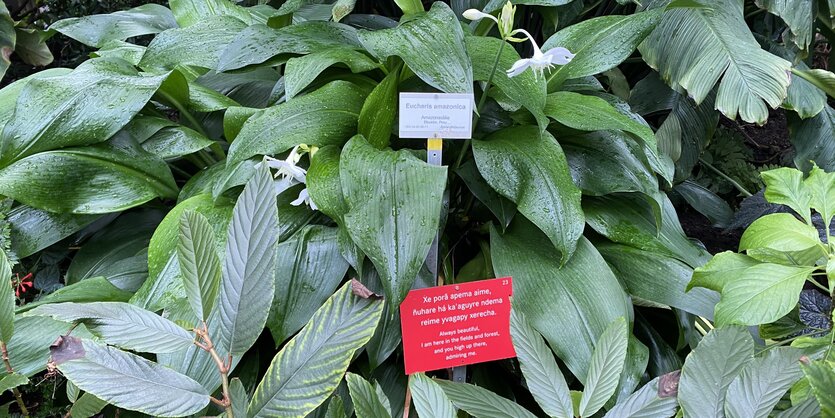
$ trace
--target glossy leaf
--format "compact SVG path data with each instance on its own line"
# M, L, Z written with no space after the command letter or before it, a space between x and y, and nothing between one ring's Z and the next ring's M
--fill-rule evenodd
M161 71L173 69L176 65L187 65L208 68L215 68L226 46L232 42L240 32L246 28L246 24L236 18L229 16L214 16L205 18L190 26L182 28L170 29L157 35L149 45L139 64L142 69Z
M221 324L221 340L224 348L231 354L243 354L255 343L266 323L275 290L273 271L275 263L275 247L278 237L278 217L276 204L274 183L270 172L266 165L262 164L245 187L233 210L226 243L226 256L223 261L222 279L219 296L220 302L218 307Z
M447 418L456 418L455 408L441 387L433 380L429 378L423 373L419 373L410 376L409 386L416 411L420 417Z
M398 95L398 86L400 71L395 70L389 73L372 91L366 99L359 114L357 130L359 134L363 135L372 145L379 149L385 149L389 144L397 113Z
M502 229L506 229L509 225L517 211L515 204L499 194L492 188L487 183L478 170L475 161L471 160L461 165L455 172L464 182L471 193L493 213L498 220Z
M21 314L42 305L53 304L68 302L82 303L91 302L124 302L131 298L132 294L115 286L108 280L103 277L94 277L63 287L33 302L28 303L17 308L16 313Z
M98 219L98 215L59 214L50 212L24 205L18 205L7 213L7 220L10 224L12 249L18 257L27 257L61 240L74 233Z
M263 380L256 389L248 409L248 417L269 417L285 415L303 416L312 411L327 399L336 388L352 359L354 352L366 344L373 333L382 312L383 302L371 299L362 299L352 294L350 284L346 284L331 297L316 313L310 321L274 358Z
M789 137L796 152L794 159L795 166L805 171L810 170L813 162L826 171L835 171L835 142L831 141L832 133L835 129L835 109L827 105L822 111L815 116L805 120L794 116L788 115Z
M757 6L768 11L773 14L780 17L788 26L790 30L786 37L792 41L800 50L807 50L815 34L815 19L817 12L814 2L803 2L791 3L778 0L756 0Z
M156 314L123 302L104 302L78 303L68 302L43 305L29 311L26 315L49 316L59 321L85 323L90 331L101 336L108 343L129 350L141 352L160 353L176 351L191 346L194 339L193 335L174 323Z
M564 265L573 253L583 229L584 216L580 204L580 191L574 184L570 176L567 161L559 145L549 132L540 133L536 126L519 126L499 131L482 140L473 141L473 151L480 173L495 191L517 204L518 211L541 229L560 252L561 261Z
M828 229L832 218L835 214L835 173L827 173L815 165L810 172L808 177L803 181L811 196L810 206L821 215L826 229Z
M14 322L16 299L12 287L12 267L4 251L0 248L0 341L6 342L10 341L14 333Z
M790 312L798 302L799 296L805 282L815 268L811 267L793 267L767 263L763 263L748 268L738 277L724 286L722 290L722 298L716 306L716 324L727 324L731 323L751 325L757 325L775 321Z
M292 58L287 61L285 68L285 89L288 101L294 97L316 79L316 77L329 67L338 63L344 64L354 73L360 73L376 69L380 66L366 55L347 46L327 49L296 58Z
M111 347L103 346L89 340L84 340L70 336L64 336L60 343L50 348L54 362L63 375L81 389L115 406L157 416L187 416L198 412L209 403L209 394L194 380L136 355L127 353ZM134 396L138 393L143 393L141 397Z
M629 332L627 323L624 318L620 318L610 324L599 338L595 346L594 352L591 358L584 389L579 406L580 416L591 416L598 411L616 391L619 377L624 368L624 363L626 359Z
M441 387L454 406L466 412L476 418L532 418L536 416L514 402L500 396L486 389L467 383L457 383L441 380L435 380L434 382Z
M49 30L55 30L86 45L94 47L101 47L109 41L115 40L122 41L132 37L159 33L165 30L177 27L177 23L169 9L161 5L155 4L146 4L127 10L110 13L63 19L56 22L49 26Z
M15 23L9 14L9 11L4 2L0 7L0 79L1 81L11 63L10 56L14 50L16 38L15 27Z
M245 122L239 133L230 147L227 166L234 164L258 154L277 154L303 143L312 146L341 145L356 132L357 121L363 101L362 93L354 84L343 81L335 81L315 91L282 104L268 108Z
M747 363L740 373L731 383L728 387L725 402L725 416L729 418L767 418L781 398L792 385L804 375L800 368L800 350L788 347L778 347L767 351L761 356Z
M388 302L393 307L398 306L414 282L426 258L439 226L443 193L446 186L446 168L431 166L419 160L406 150L394 152L389 150L381 151L374 148L361 135L351 139L343 150L340 161L340 176L344 195L349 210L345 217L345 225L353 241L370 259L380 274Z
M244 8L235 4L229 0L170 0L169 5L178 24L182 27L187 27L200 22L205 19L211 18L215 16L229 16L234 17L246 23L250 23L251 16L249 12Z
M418 15L413 19L405 21L395 28L373 31L360 30L358 36L364 47L379 59L384 59L390 56L399 56L413 72L428 84L446 93L472 93L473 77L473 69L465 47L464 34L456 16L446 4L437 1L426 14Z
M339 169L341 148L335 146L326 146L319 149L311 159L311 164L306 177L308 190L312 200L316 204L320 211L328 216L341 225L344 217L348 210L343 194Z
M373 418L391 416L390 412L383 404L379 398L375 389L371 384L360 376L353 373L347 373L345 377L348 385L357 418Z
M164 128L156 133L146 140L142 142L142 148L148 152L160 158L167 160L181 157L209 147L213 142L197 132L191 129L181 126Z
M189 303L196 317L204 321L207 319L215 303L221 279L221 265L216 251L217 245L214 239L214 231L208 220L197 212L186 211L180 219L179 237L177 249L178 258L184 286Z
M715 227L728 227L733 220L734 212L726 201L709 189L694 181L690 180L686 180L676 185L675 190L695 209L710 220Z

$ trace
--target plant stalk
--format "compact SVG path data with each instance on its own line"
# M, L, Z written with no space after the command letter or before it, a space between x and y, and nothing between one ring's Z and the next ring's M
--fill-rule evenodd
M207 326L204 321L202 328L196 328L193 330L203 343L195 341L195 345L199 347L210 354L216 365L221 376L222 386L222 392L223 398L219 400L211 398L213 402L225 409L227 418L234 418L232 406L232 400L230 396L228 374L232 362L231 355L227 364L222 360L214 348L214 345L209 335Z
M2 352L2 360L5 365L6 371L10 374L14 373L14 371L9 360L8 350L4 341L0 341L0 352ZM19 390L15 386L12 391L19 408L20 408L22 415L27 418L29 417L29 412L24 403L21 394Z
M721 177L729 182L742 194L746 197L750 197L753 195L748 191L735 180L724 173L723 172L701 158L699 158L699 162L706 167Z

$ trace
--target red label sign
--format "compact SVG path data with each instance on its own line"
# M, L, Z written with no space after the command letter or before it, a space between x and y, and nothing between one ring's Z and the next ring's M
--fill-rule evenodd
M508 277L460 284L427 288L411 291L401 305L400 310L406 373L409 374L508 358L516 356L512 343L509 328L512 288L512 279Z

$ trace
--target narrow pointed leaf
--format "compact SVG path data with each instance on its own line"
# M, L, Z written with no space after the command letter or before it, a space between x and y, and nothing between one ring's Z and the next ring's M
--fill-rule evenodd
M411 375L409 386L411 392L414 405L419 417L446 418L456 418L456 412L455 408L441 387L433 380L422 373Z
M666 418L674 416L678 406L675 392L671 393L662 393L663 388L661 383L665 381L665 375L655 378L627 398L610 409L603 418ZM677 387L678 377L675 377L675 384Z
M207 218L195 211L186 211L180 220L180 233L177 251L185 292L193 311L198 318L205 321L214 306L221 278L221 265L216 251L217 245L214 239L214 231Z
M10 263L4 251L0 248L0 341L6 342L10 341L14 332L14 328L15 306L16 302L14 293L12 287L12 272Z
M361 73L379 68L379 64L366 55L347 46L326 49L296 58L291 58L287 61L285 69L285 90L288 100L290 100L312 83L323 71L335 64L341 63L348 67L352 73Z
M230 396L232 399L232 403L233 413L236 418L238 417L245 418L249 401L247 392L243 384L240 379L236 377L230 380L229 387Z
M374 387L367 381L360 376L353 373L346 373L346 379L357 418L374 418L390 416L391 414L381 401Z
M619 378L624 368L628 344L628 327L625 319L621 318L609 325L597 341L594 352L591 358L582 397L579 406L580 415L584 417L593 416L611 397L617 388Z
M447 397L451 400L455 407L464 411L476 418L532 418L536 416L520 406L515 402L502 397L486 389L471 384L463 383L457 383L441 380L434 380L434 382L442 388Z
M358 133L362 135L374 146L379 149L385 149L389 144L397 113L398 95L398 86L400 74L399 69L389 73L372 91L366 99L359 114L358 125Z

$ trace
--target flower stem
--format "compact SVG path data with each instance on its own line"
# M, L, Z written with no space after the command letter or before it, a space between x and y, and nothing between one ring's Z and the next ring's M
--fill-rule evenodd
M234 418L232 406L232 400L229 393L229 386L228 375L232 361L230 356L227 364L222 360L214 348L214 345L209 335L206 323L204 322L201 328L194 328L195 334L199 337L200 341L195 341L195 345L202 349L210 354L216 365L221 376L223 398L219 400L211 398L213 402L225 409L226 413L226 418Z
M10 374L14 373L14 371L9 360L8 350L4 341L0 341L0 352L2 352L2 359L8 373ZM12 390L14 396L24 418L25 417L29 417L29 412L24 403L21 394L15 386Z

